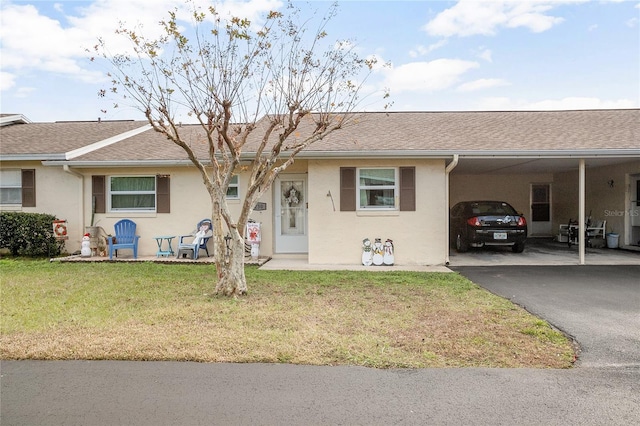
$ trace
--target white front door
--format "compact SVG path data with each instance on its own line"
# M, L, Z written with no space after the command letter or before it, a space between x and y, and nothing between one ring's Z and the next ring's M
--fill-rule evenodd
M551 185L547 183L531 184L530 194L531 208L529 230L529 234L532 236L552 236L551 199Z
M302 174L283 174L276 180L274 194L275 198L274 202L275 210L275 253L308 253L308 231L307 216L308 197L306 183L306 175Z

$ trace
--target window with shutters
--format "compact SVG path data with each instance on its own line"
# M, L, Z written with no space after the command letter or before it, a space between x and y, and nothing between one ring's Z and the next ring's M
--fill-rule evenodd
M108 183L108 209L112 212L126 211L145 212L156 212L156 176L110 176Z
M352 167L340 167L340 211L416 211L416 196L415 167L358 168Z
M35 207L35 169L5 169L0 171L0 204L27 207Z
M398 173L396 168L359 168L357 171L357 189L358 199L357 209L376 210L383 210L396 209L396 197L398 193Z

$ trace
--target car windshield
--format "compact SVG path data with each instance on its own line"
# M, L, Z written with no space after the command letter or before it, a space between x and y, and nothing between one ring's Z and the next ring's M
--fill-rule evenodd
M501 202L478 202L471 204L471 210L474 215L517 215L517 213L509 204Z

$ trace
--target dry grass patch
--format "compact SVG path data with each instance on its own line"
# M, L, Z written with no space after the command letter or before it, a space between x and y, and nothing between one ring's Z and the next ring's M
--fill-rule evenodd
M216 270L211 265L163 265L148 263L124 264L64 264L33 261L0 260L3 269L0 348L1 359L80 359L181 360L209 362L261 362L327 365L358 365L381 368L464 367L473 366L504 367L566 368L571 366L574 356L571 342L544 322L506 300L490 294L457 274L394 272L326 272L261 271L247 267L250 295L237 299L210 297Z

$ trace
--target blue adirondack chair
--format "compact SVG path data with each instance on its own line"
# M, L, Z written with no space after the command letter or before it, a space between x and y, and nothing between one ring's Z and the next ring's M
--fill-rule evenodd
M138 242L140 237L136 235L136 223L128 219L123 219L115 223L114 227L115 229L115 243L112 238L108 238L109 254L109 258L111 261L114 250L127 249L133 249L133 259L137 258Z
M189 252L193 252L193 260L198 259L200 250L205 250L208 258L209 256L207 244L212 235L212 223L211 219L203 219L197 224L196 231L189 235L179 236L177 255L177 259Z

